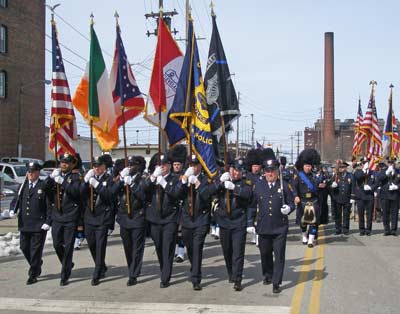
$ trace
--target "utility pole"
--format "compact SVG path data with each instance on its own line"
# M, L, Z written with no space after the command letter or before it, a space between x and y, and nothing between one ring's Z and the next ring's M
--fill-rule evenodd
M300 145L300 137L302 134L302 132L300 131L296 131L295 134L296 137L297 135L297 156L298 156L300 152L299 153Z
M254 139L255 129L254 127L255 123L253 117L254 119L254 115L252 112L251 117L251 124L252 136L251 140L252 146L253 149L255 146Z
M239 155L239 123L240 115L237 119L236 136L236 157L240 156ZM238 93L238 106L240 109L240 90Z
M293 142L294 136L292 135L290 136L291 142L291 163L294 163L293 156L294 152L293 151Z

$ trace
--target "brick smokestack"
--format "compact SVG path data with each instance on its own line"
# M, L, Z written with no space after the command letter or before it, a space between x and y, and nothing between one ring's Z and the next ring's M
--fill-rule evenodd
M321 156L323 160L331 161L335 159L336 156L335 151L335 128L334 124L335 120L334 113L334 32L325 32L325 57L324 80L324 109L323 132L323 156Z

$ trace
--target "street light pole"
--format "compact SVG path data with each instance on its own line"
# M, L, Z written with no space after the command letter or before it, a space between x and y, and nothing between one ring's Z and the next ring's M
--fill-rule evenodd
M25 88L31 87L40 83L44 83L44 84L48 85L52 84L50 80L38 80L33 82L23 85L25 84L20 83L19 92L19 100L17 114L17 155L18 157L22 157L22 129L21 125L22 117L21 119L22 113L22 102L23 92Z

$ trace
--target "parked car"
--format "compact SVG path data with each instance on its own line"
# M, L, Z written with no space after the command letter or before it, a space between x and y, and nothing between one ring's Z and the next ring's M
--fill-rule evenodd
M25 179L27 170L27 168L25 164L16 164L0 163L0 172L6 174L13 179L14 179L19 183L23 183ZM47 178L47 173L42 170L40 172L40 178L43 179Z
M10 206L14 198L18 193L18 189L20 185L17 181L11 178L11 177L4 173L0 172L0 207L1 211L10 209Z
M43 163L43 161L39 159L32 158L26 157L2 157L0 161L3 163L13 163L24 164L28 163L32 161L35 161L42 165Z

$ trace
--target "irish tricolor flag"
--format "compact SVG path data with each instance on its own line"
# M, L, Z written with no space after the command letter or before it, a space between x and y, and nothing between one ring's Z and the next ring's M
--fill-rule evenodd
M102 54L98 39L93 27L93 23L91 23L90 30L91 37L90 46L90 57L84 74L76 90L72 100L73 104L82 115L88 124L93 120L93 130L100 146L103 151L108 151L118 145L119 141L117 118L117 114L114 107L111 89L109 82L108 74Z

